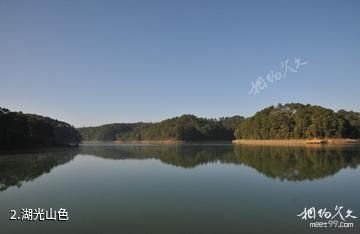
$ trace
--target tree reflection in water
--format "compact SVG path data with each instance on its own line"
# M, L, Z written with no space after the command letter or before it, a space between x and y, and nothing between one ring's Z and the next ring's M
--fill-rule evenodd
M345 167L356 168L360 163L360 148L356 146L332 147L282 147L264 146L214 145L193 145L181 144L172 146L156 145L151 145L147 146L141 145L104 147L102 146L95 147L91 146L82 148L81 153L109 159L147 159L151 158L160 160L164 163L185 168L192 168L204 164L218 162L225 164L245 165L254 168L260 173L271 178L277 178L281 180L296 181L311 180L323 178L335 174Z
M270 178L291 181L315 180L336 174L342 169L347 168L357 168L360 163L360 147L276 147L242 146L227 144L222 145L204 144L181 144L179 145L87 145L83 146L78 149L67 149L45 150L29 153L0 155L0 191L3 191L12 186L21 186L23 182L31 181L45 173L49 173L54 167L67 163L73 159L77 154L90 155L110 160L132 159L136 160L145 159L156 159L166 164L184 168L193 168L203 164L216 163L240 165L244 165L255 169L260 173Z
M78 150L74 148L63 148L57 149L43 150L31 153L5 154L0 155L0 191L4 191L10 187L13 186L21 187L22 183L27 181L31 181L44 174L44 173L48 173L54 168L59 165L64 164L72 160L77 154Z

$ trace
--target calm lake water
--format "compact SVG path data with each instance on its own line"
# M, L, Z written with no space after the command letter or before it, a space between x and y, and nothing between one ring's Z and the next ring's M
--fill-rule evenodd
M100 145L83 145L76 149L43 150L30 153L0 155L0 233L8 234L13 233L83 233L166 234L179 233L183 234L270 233L360 233L360 148L355 146L330 148L315 148L235 146L231 144L142 145L124 145L102 144ZM310 221L297 216L307 207L326 208L335 214L335 205L345 206L342 211L345 217L346 209L351 209L358 219L346 219L354 224L354 228L309 228ZM38 222L10 220L10 210L14 209L20 213L21 208L68 209L70 220L66 222Z

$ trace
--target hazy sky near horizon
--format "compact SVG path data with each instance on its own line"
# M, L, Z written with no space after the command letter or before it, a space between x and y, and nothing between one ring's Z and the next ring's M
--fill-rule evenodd
M248 116L265 107L279 103L297 102L321 105L335 110L344 109L360 111L359 73L360 51L360 1L353 0L337 1L224 1L172 0L156 1L137 0L101 1L50 1L0 0L0 106L16 111L41 114L68 122L78 127L116 122L157 121L183 114L190 113L204 117L218 117L238 114ZM284 72L281 62L289 60L288 65L293 69L295 57L307 62L295 72L288 70L286 77L271 82L265 78L270 71ZM249 95L249 91L259 76L263 77L268 86L255 95Z

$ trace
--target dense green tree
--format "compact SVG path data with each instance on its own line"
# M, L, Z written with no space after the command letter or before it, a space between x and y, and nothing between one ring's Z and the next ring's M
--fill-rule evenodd
M359 113L343 111L336 112L319 106L311 105L305 105L298 103L292 103L283 105L271 106L258 112L253 116L245 119L241 116L225 117L214 119L199 118L193 115L184 115L155 123L127 123L109 124L96 127L87 127L78 129L84 141L103 141L126 140L171 140L194 141L228 141L234 139L234 134L237 139L301 139L317 137L330 138L339 138L341 137L360 138L360 120Z
M320 137L324 138L359 137L360 127L360 119L358 113L352 112L341 111L337 113L331 110L319 106L307 105L296 103L292 103L284 105L272 106L258 112L252 117L248 118L241 122L235 132L236 139L292 139Z
M46 117L30 114L24 114L21 112L12 112L4 108L0 108L0 148L18 148L40 146L48 146L77 145L80 140L80 135L74 127L66 123Z
M182 116L169 119L155 123L125 123L109 124L96 127L86 127L78 129L84 141L103 141L126 140L171 140L194 141L212 141L217 140L229 141L234 139L234 131L235 129L243 119L243 117L238 116L214 119L199 118L193 115L182 115Z
M348 128L345 130L347 131L346 134L350 136L352 138L360 138L360 113L351 111L339 110L338 113L342 118L346 120L351 127L350 129Z

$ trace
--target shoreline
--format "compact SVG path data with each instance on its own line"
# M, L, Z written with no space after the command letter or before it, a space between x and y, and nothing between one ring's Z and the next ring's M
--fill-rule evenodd
M117 144L125 144L123 145L130 144L145 144L143 145L150 144L160 144L167 145L186 144L227 144L231 145L233 143L229 140L230 141L192 141L172 140L118 140L116 141L84 141L80 143L83 144L102 144L106 143Z
M327 146L356 145L360 145L360 139L336 138L331 139L315 139L311 140L307 139L268 139L264 140L250 139L238 139L230 141L205 141L195 142L179 140L125 140L107 141L106 143L121 144L156 144L171 145L191 143L223 143L225 142L230 144L241 145L249 145L272 146ZM101 144L106 142L100 141L83 141L82 144Z
M232 142L233 144L252 145L260 145L287 146L319 146L340 145L360 145L360 140L358 139L352 139L342 138L334 139L336 138L332 139L324 139L322 143L308 143L312 141L311 140L305 139L269 139L265 140L249 139L241 139L233 140Z
M185 143L185 141L177 140L119 140L115 141L112 141L112 143L119 144L181 144Z

